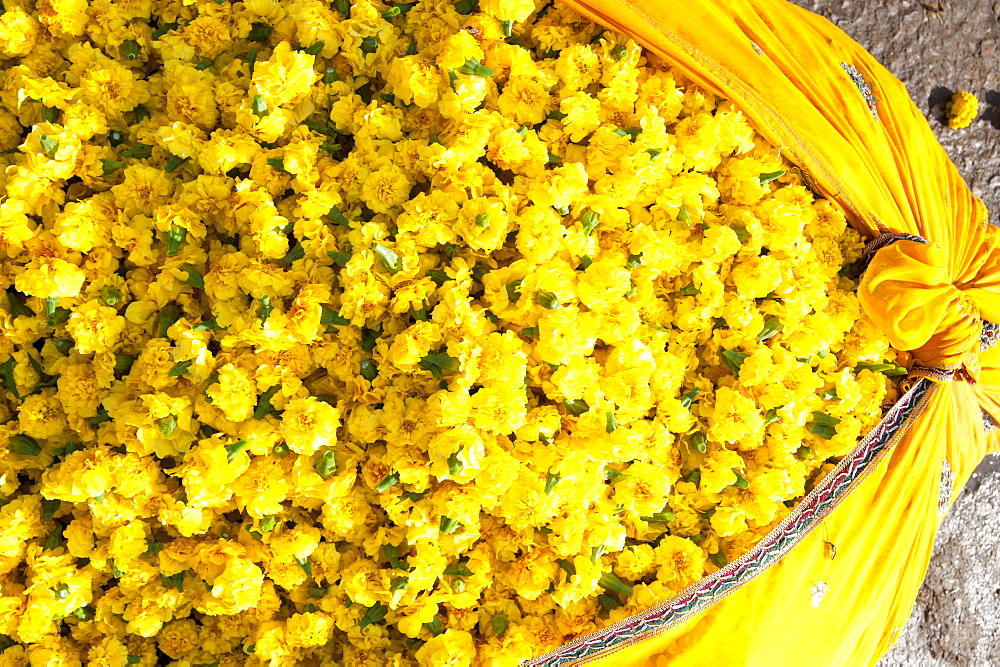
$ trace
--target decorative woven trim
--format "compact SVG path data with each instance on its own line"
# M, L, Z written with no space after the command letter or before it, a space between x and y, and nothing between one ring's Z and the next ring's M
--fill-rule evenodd
M877 105L877 100L874 95L872 86L864 78L860 71L853 65L846 63L840 63L841 66L858 88L874 119L879 120Z
M988 433L992 432L1000 428L1000 424L991 414L984 410L982 410L982 418L985 432Z
M859 273L863 273L868 267L877 252L883 248L901 240L914 241L925 244L929 242L922 237L910 234L887 231L874 238L866 244L860 259L856 263L856 269Z
M913 366L909 372L909 377L915 377L924 378L936 382L950 382L954 380L959 372L960 368L932 368L920 366Z
M982 320L982 331L980 341L980 351L985 351L1000 342L1000 324Z
M951 505L951 501L954 489L955 475L946 457L942 462L942 467L939 492L938 509L938 515L943 516L947 513Z
M560 648L525 663L529 666L577 665L607 655L659 633L692 617L724 598L765 571L822 522L875 467L924 409L936 385L926 379L917 379L914 384L887 413L875 428L864 437L850 455L846 457L799 503L791 514L744 555L659 605L593 633L574 640Z

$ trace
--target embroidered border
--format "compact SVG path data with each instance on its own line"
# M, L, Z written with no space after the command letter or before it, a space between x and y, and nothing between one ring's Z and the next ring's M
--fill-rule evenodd
M655 607L596 632L579 638L553 651L524 663L532 667L579 664L624 648L665 630L688 619L727 596L766 570L821 523L871 471L898 440L924 408L933 392L934 382L920 378L913 385L888 412L879 424L861 440L852 453L841 461L796 507L792 513L748 552L723 568Z
M903 240L915 241L920 243L927 244L927 240L919 236L905 233L891 232L886 231L874 238L866 244L861 256L855 265L855 270L860 274L866 270L878 251L898 241Z
M938 507L938 516L944 516L949 510L954 489L955 475L946 457L942 462L942 467L939 492Z
M870 111L875 120L879 120L877 105L877 99L875 98L872 86L866 81L863 75L855 66L845 62L840 64L841 66L857 87Z
M982 410L982 417L985 433L990 433L1000 428L1000 424L991 414L984 410Z
M980 351L985 351L997 344L1000 340L1000 324L982 320L982 331L980 341Z

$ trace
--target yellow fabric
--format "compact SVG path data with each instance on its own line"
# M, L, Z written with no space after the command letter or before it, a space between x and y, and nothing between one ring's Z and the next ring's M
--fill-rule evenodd
M1000 322L1000 232L986 225L986 209L969 191L901 84L851 39L822 18L780 0L565 0L566 4L615 31L626 33L706 88L735 102L770 141L803 170L815 189L844 206L854 226L872 237L885 230L922 236L929 244L903 240L878 252L859 289L864 308L900 350L909 350L917 364L935 367L965 367L981 378L975 387L963 381L936 384L927 409L897 445L824 524L763 575L694 619L599 660L596 664L717 665L873 665L893 642L907 619L927 567L937 526L942 462L946 457L955 474L955 489L960 489L983 456L1000 445L996 433L985 436L981 408L1000 418L1000 351L996 348L977 361L981 319ZM842 64L853 66L871 86L878 119ZM819 581L829 590L821 600L813 594Z

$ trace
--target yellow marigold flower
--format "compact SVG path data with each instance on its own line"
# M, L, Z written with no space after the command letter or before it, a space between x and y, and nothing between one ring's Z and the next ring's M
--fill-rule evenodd
M41 393L28 396L18 409L18 419L21 431L36 439L44 439L56 436L67 428L66 417L54 390L48 389Z
M117 528L112 532L108 552L111 557L115 559L116 566L125 569L139 556L147 550L148 546L146 540L146 527L142 521L132 521Z
M212 581L211 598L203 600L202 607L205 613L212 615L226 614L231 615L254 607L260 599L263 580L263 573L257 565L243 558L233 556L226 559L223 571Z
M363 197L369 208L377 213L387 213L394 207L400 206L407 200L412 184L406 174L398 167L392 164L388 164L367 177L363 186Z
M66 325L67 332L73 337L76 351L82 354L110 351L116 348L120 336L125 327L125 319L117 314L114 308L102 305L96 300L91 300L75 308Z
M183 658L198 648L200 643L198 628L193 619L178 619L166 624L156 637L158 649L176 661Z
M665 584L671 585L674 590L679 591L691 583L700 579L704 571L706 557L704 551L690 540L672 535L667 535L655 549L655 560L658 566L657 580Z
M520 125L536 125L544 121L546 116L554 105L547 85L535 78L527 76L513 76L508 82L498 99L499 108L503 116Z
M147 81L136 80L132 71L110 60L101 68L89 70L81 77L80 86L84 101L95 106L111 117L116 117L148 101L150 97Z
M270 108L294 104L308 96L312 85L319 77L313 68L315 56L299 51L294 51L288 42L282 41L274 49L269 59L255 65L251 85L251 94L261 94Z
M740 261L733 268L730 275L740 295L749 298L761 298L771 293L780 283L782 278L780 262L770 255L753 257Z
M467 667L472 664L476 654L472 636L467 632L450 628L441 634L431 638L419 648L415 655L420 664L437 665L452 667Z
M28 264L25 271L15 278L15 283L17 290L25 294L42 298L56 298L77 296L86 278L85 272L75 265L57 257L39 257Z
M285 640L288 646L306 648L317 647L326 645L330 639L334 626L333 618L323 613L311 613L307 614L294 614L286 620Z
M257 403L256 383L241 369L233 364L226 364L218 369L218 381L210 385L205 392L212 400L213 405L221 409L228 419L234 422L241 422L247 419L252 415Z
M979 100L972 94L965 91L959 91L952 96L948 104L948 126L953 129L960 129L969 126L978 115L979 109Z
M18 7L12 7L0 16L0 50L6 57L15 57L24 56L32 52L40 32L40 27L35 17Z
M134 215L138 213L149 215L159 206L167 203L173 189L173 184L164 171L150 166L135 164L124 169L122 182L111 189L115 200L115 204L128 215Z
M281 419L281 431L289 448L298 454L311 455L323 446L334 446L337 441L337 430L340 425L340 413L337 408L313 397L290 400L286 405Z

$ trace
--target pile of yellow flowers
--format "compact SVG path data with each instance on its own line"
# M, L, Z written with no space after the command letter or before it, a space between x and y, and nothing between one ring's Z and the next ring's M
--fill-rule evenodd
M820 199L732 105L694 86L635 44L548 0L445 0L392 4L371 0L5 0L0 23L0 288L0 665L432 665L511 665L661 602L751 549L879 418L898 369L886 340L862 315L854 290L862 240L832 203Z

